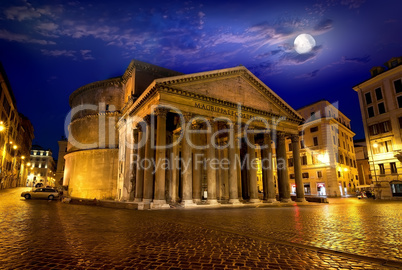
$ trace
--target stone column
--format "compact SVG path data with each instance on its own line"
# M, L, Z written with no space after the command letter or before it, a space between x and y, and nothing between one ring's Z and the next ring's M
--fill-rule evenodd
M171 183L170 194L171 202L173 203L177 202L178 198L178 176L179 157L180 143L178 143L173 145L172 153L170 158L171 170ZM180 136L180 132L175 132L177 133L173 133L173 143L177 141L179 136Z
M272 203L277 202L276 197L276 192L274 184L274 176L273 165L274 167L272 156L272 150L271 137L269 133L265 133L264 136L263 145L261 150L262 160L262 172L263 182L264 202Z
M304 187L302 177L301 166L300 151L299 136L297 135L292 135L291 138L293 155L294 167L295 180L296 188L296 202L305 202L304 189Z
M228 142L229 146L228 150L229 168L229 203L236 204L240 204L239 198L238 195L238 160L240 160L240 156L236 156L236 155L240 155L239 146L239 141L236 137L233 123L229 127L229 131Z
M290 193L289 180L288 176L287 163L285 133L281 132L278 132L277 135L277 148L276 146L277 152L277 164L278 184L280 201L283 202L291 202Z
M151 133L151 129L155 127L151 127L151 115L146 115L148 116L144 117L144 121L147 123L146 128L146 135L145 153L145 157L144 155L145 161L143 162L144 168L144 187L143 202L147 204L148 204L152 201L153 197L153 179L154 173L153 175L154 167L152 163L154 159L154 150L152 147L153 143L150 142L155 138L152 138Z
M140 145L145 134L143 128L140 123L137 126L138 133L137 137L138 139L135 143L137 144L136 148L137 148L136 172L135 198L134 202L141 202L143 198L143 191L144 175L144 171L141 162L143 159L145 155L145 145ZM146 123L141 122L144 124Z
M136 145L138 142L138 131L137 129L133 129L133 142L131 146L132 148L131 150L133 155L132 158L133 158L132 160L130 156L131 165L130 163L131 169L131 173L130 177L131 187L129 199L131 201L133 201L135 197L136 187L136 181L137 165L136 158L138 158L138 150L136 146Z
M165 171L166 151L166 120L168 109L164 108L158 108L155 110L155 114L157 117L156 142L155 164L158 166L155 169L155 191L153 203L152 208L159 208L164 207L169 208L169 205L166 204L165 191Z
M215 133L216 129L216 123L212 120L210 120L211 131L207 133L207 142L208 146L207 153L207 160L206 164L207 168L207 203L210 204L219 204L217 200L216 191L216 179L217 181L216 173L217 175L216 166L216 150L215 146L216 144L215 140L213 143L213 134Z
M186 113L182 115L184 116L186 125L182 127L184 135L182 142L182 188L183 192L182 205L187 206L194 205L192 194L192 184L193 178L192 180L193 175L192 170L192 149L190 143L191 137L188 131L187 126L190 128L190 125L187 125L189 121L191 120L192 116L190 113Z
M248 171L250 190L250 197L249 202L253 203L257 203L261 201L259 200L258 196L257 175L257 164L255 156L255 149L256 151L254 134L252 130L248 130L247 133L247 140L248 138L247 147L248 160L247 164L248 166Z
M202 156L201 158L202 153L201 151L197 149L193 149L193 165L192 186L193 190L192 195L195 203L201 203L201 183L203 166L202 163ZM195 146L200 146L200 133L196 132L194 132L192 137L192 141ZM194 123L192 126L192 129L197 131L201 129L202 125L198 123Z

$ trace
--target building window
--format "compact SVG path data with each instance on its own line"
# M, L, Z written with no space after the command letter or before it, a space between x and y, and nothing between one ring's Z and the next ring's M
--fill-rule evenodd
M402 91L402 83L401 79L394 81L394 85L396 93L401 93Z
M383 99L383 97L382 93L381 88L377 88L376 90L375 88L376 99L379 100Z
M339 163L344 164L344 158L342 154L340 154L339 157Z
M372 103L371 93L369 92L365 94L366 104L368 105Z
M397 169L396 164L395 162L392 162L390 163L391 173L396 174L397 173Z
M292 151L292 144L290 142L288 146L289 148L288 152L289 151Z
M295 179L295 174L290 174L290 179Z
M317 171L317 176L318 178L322 178L322 171Z
M393 150L393 149L392 145L391 140L386 141L384 143L384 147L386 152L392 152Z
M391 189L393 198L394 197L402 197L402 184L391 184Z
M379 128L383 128L383 131L384 133L392 131L392 127L390 121L386 121L379 124L382 124L382 127Z
M341 178L341 173L342 172L338 171L338 177Z
M300 161L302 161L302 165L307 165L307 156L302 156L302 160Z
M384 164L378 164L380 172L380 174L385 174L385 171Z
M390 122L389 120L380 123L369 126L369 133L371 136L388 132L392 131L392 127Z
M378 104L378 108L379 114L381 114L385 113L385 106L383 101L382 103L380 103Z
M309 174L307 171L306 173L302 173L302 178L309 178Z
M402 108L402 96L398 96L397 99L398 104L398 108Z
M317 159L318 154L313 153L311 157L312 157L312 164L314 164L314 165L318 163L318 157Z
M354 168L357 168L356 163L355 159L354 161L353 159Z
M377 147L373 147L373 153L375 154L391 152L393 151L392 143L391 140L387 140L387 141L377 143Z
M310 132L313 133L318 131L318 126L310 128Z
M289 158L288 161L288 167L293 167L294 166L293 163L293 158Z
M318 137L313 137L313 140L314 146L318 146Z
M304 141L305 140L302 140L300 141L301 149L304 149L305 148Z
M399 117L398 119L399 121L400 129L402 129L402 117Z
M372 106L367 109L368 113L368 116L369 118L374 117L374 110Z
M335 146L336 144L336 140L334 135L333 137L333 142Z

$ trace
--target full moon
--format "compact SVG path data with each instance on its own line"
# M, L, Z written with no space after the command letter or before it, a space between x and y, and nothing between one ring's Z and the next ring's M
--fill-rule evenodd
M294 41L294 47L296 51L300 54L304 54L309 52L315 47L316 43L314 39L311 35L307 34L299 34Z

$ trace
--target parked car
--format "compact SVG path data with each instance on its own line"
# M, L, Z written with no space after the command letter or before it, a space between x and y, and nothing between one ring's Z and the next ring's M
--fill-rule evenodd
M52 188L44 188L40 187L42 188L32 189L31 191L23 192L21 193L21 197L23 197L26 199L36 198L39 199L45 199L52 200L59 197L59 193L56 189Z
M367 198L371 198L375 199L375 197L374 193L370 192L372 191L366 190L368 191L362 191L357 193L357 197L358 199Z

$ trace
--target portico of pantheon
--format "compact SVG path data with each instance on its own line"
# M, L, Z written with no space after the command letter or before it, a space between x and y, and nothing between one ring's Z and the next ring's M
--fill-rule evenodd
M140 209L157 208L168 208L173 204L180 204L184 207L199 205L234 204L268 202L290 202L290 188L287 167L285 138L291 138L293 155L296 190L296 201L304 201L304 196L299 149L298 126L303 120L299 114L259 79L243 66L190 74L184 74L139 61L133 60L122 76L92 83L81 87L70 95L71 117L68 127L69 136L63 185L68 186L68 195L74 198L113 200L137 203ZM262 190L257 187L257 170L262 170Z

